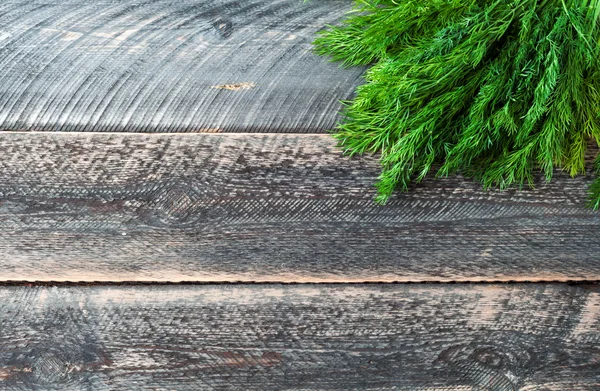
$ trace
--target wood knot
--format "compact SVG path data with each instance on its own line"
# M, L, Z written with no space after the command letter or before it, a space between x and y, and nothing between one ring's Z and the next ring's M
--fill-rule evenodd
M58 384L65 383L70 372L70 360L65 353L55 349L50 348L39 352L36 356L32 358L31 365L31 373L36 382L44 384Z
M488 348L477 348L471 355L471 359L487 367L492 368L501 368L505 365L507 365L506 360L507 357L501 352Z
M527 374L523 372L522 368L528 368L535 364L535 356L533 347L517 343L513 341L508 341L499 337L497 342L481 341L465 345L456 345L446 349L440 353L434 364L445 366L452 371L459 372L457 376L469 378L476 385L486 390L503 391L516 391L520 382Z
M191 180L187 183L180 182L164 184L150 195L141 206L139 212L141 218L149 225L159 227L173 227L184 228L188 226L193 226L203 219L206 211L202 201L204 199L202 191L192 184Z
M17 384L26 385L26 389L83 389L87 377L87 373L97 367L108 364L109 360L103 356L97 346L90 344L80 345L81 341L77 341L72 338L62 338L61 344L49 343L42 346L34 346L27 352L11 358L6 362L10 365L0 369L0 378L5 385Z
M178 187L168 189L163 193L160 196L157 203L158 208L162 211L166 219L171 221L182 222L188 219L194 203L195 199L193 192L188 189Z
M233 31L233 22L229 19L225 17L217 17L212 23L214 30L220 37L225 38L229 38Z

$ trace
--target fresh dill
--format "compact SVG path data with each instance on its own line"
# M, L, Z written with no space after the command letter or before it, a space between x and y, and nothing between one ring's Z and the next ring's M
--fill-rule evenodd
M377 202L385 204L395 189L406 190L411 182L418 182L430 173L447 176L458 172L481 181L485 188L533 185L535 170L541 170L549 182L555 169L564 169L573 176L585 173L585 154L590 142L600 143L600 30L597 25L600 14L600 0L356 0L354 9L340 25L326 27L314 42L316 51L348 66L371 65L353 100L344 103L344 119L332 133L346 154L380 153L382 171L377 184ZM597 177L590 187L590 207L600 208L600 157L595 162Z

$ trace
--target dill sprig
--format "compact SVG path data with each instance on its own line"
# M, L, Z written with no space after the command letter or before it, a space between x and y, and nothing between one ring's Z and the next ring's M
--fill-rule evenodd
M600 145L600 30L597 25L600 14L600 0L357 0L353 10L340 26L330 26L321 32L315 43L317 53L330 56L346 66L371 65L353 100L344 103L344 119L332 133L346 154L380 153L382 171L377 184L377 202L385 204L395 189L407 190L410 183L420 181L432 171L438 176L447 176L458 172L481 181L485 188L533 185L535 170L541 170L549 182L555 169L564 169L573 176L585 173L585 154L590 140ZM590 187L590 207L600 208L600 157L594 166L598 177Z

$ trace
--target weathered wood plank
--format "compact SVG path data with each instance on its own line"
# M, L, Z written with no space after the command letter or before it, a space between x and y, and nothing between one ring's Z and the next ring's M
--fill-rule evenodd
M349 98L360 79L363 69L344 70L311 52L311 43L319 29L342 18L353 3L347 0L322 0L306 2L302 0L125 0L4 0L0 5L0 130L171 132L287 132L325 131L335 124L340 100Z
M233 285L129 287L0 287L0 387L5 390L370 390L443 391L483 390L490 391L539 390L599 390L600 384L600 288L596 286L538 285L380 285L290 286Z
M440 181L427 180L409 193L396 195L385 208L372 203L378 164L375 158L343 159L328 135L199 134L0 133L0 280L140 281L482 281L600 280L600 213L585 209L584 202L590 178L572 178L559 173L552 184L541 183L538 190L482 192L478 184L455 177Z

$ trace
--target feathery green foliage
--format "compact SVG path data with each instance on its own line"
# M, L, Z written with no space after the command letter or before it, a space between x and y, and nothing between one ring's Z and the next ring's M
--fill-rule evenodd
M590 138L600 145L600 29L597 24L600 13L600 0L356 0L355 8L341 26L328 26L315 41L316 51L348 66L372 65L365 75L366 83L358 88L355 99L344 103L344 120L333 133L348 155L381 152L382 171L378 184L378 202L385 203L395 189L406 190L411 182L418 182L434 169L439 177L458 172L479 179L486 188L532 185L535 169L541 169L549 182L555 169L562 168L574 176L585 172L585 154ZM600 205L600 179L591 185L590 205L597 209ZM600 178L600 157L596 162L595 169Z

